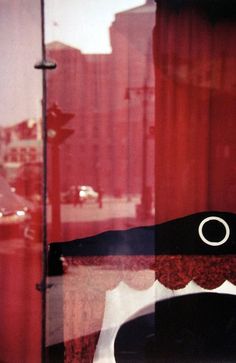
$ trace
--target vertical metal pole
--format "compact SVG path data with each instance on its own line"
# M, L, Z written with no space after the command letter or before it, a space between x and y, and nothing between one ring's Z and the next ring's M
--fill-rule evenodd
M52 191L51 195L52 215L52 229L51 234L53 241L57 241L59 239L61 230L61 221L60 200L60 165L59 150L59 146L56 144L52 144L51 148L51 152L52 174L52 178L51 182L53 191Z
M42 362L46 362L46 296L47 283L48 259L47 227L47 93L46 74L46 70L56 68L56 64L52 62L46 60L45 35L45 23L44 4L44 0L40 0L41 12L41 41L42 57L42 61L36 64L35 64L34 68L42 70L42 128L43 150L42 149L43 157L43 171L42 204L42 224L43 222L42 231L42 277L40 283L36 284L36 288L41 292L42 296L42 327L41 350L41 354Z
M42 299L42 327L41 350L41 354L42 362L46 362L46 353L45 349L46 345L46 291L47 265L47 255L48 251L47 240L47 120L46 116L47 102L46 72L46 68L42 68L42 125L43 147L43 191L42 189L43 197L43 202L42 209L43 217L42 215L43 225L43 231L42 262L42 278L41 285L43 288L41 289ZM45 60L46 55L45 44L45 23L44 4L44 0L41 0L41 17L42 45L41 43L42 51L42 60Z

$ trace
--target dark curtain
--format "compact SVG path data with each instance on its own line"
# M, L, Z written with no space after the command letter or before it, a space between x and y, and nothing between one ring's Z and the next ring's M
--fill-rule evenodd
M185 215L205 210L236 211L236 172L235 159L236 149L235 142L236 130L235 126L236 106L235 98L236 90L235 5L231 2L217 1L157 1L157 21L154 33L155 66L156 72L156 219L158 223Z

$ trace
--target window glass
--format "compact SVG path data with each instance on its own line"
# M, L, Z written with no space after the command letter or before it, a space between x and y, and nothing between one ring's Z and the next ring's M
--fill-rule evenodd
M96 235L103 232L129 230L135 227L153 225L155 214L154 185L154 120L154 69L152 49L152 37L155 20L155 2L135 0L129 1L103 1L96 2L90 1L45 1L46 48L47 58L56 62L57 68L47 73L47 116L48 138L47 152L48 158L48 238L50 245L59 242L61 246L69 241ZM65 360L75 359L72 353L73 347L89 336L88 344L90 352L82 353L83 348L78 346L75 351L78 361L92 359L102 321L106 292L120 282L119 274L127 273L127 279L134 279L134 285L141 279L140 289L150 287L154 280L154 273L149 267L154 255L154 247L150 247L143 266L139 258L132 263L132 258L124 261L125 265L121 267L116 259L111 260L116 251L103 250L99 247L92 250L90 256L82 252L82 268L73 264L69 256L56 252L56 258L62 259L61 264L49 258L49 268L50 282L54 286L48 291L47 344L50 359L65 352ZM103 284L104 279L107 274L111 276L111 281ZM98 280L91 278L96 270L100 276ZM98 307L94 308L91 298L98 302ZM140 278L136 278L133 268L137 271ZM89 311L83 311L87 304ZM86 313L88 318L83 319Z
M8 1L0 0L0 51L1 55L0 70L1 85L0 120L0 237L1 241L0 252L0 288L1 292L0 307L1 317L0 340L1 362L41 362L41 292L37 291L36 284L41 281L42 247L42 170L43 165L42 150L42 122L41 107L42 91L41 73L34 69L34 64L41 59L41 16L40 1Z
M47 292L46 346L48 361L109 363L114 362L187 362L235 360L235 322L232 318L236 295L235 246L236 207L235 202L235 124L235 6L229 1L124 0L119 2L110 0L65 1L49 0L45 3L45 34L47 59L57 64L56 68L47 73L47 169L48 283L50 287Z

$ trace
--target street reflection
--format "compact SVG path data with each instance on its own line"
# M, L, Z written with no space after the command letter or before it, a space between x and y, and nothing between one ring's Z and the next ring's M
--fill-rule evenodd
M1 80L0 129L0 254L0 288L1 292L0 307L1 326L0 331L0 340L1 362L15 362L36 363L41 361L41 320L42 316L41 312L42 296L35 286L41 280L42 252L42 180L43 170L42 147L42 123L41 110L42 88L41 74L34 69L34 65L41 56L41 16L40 1L14 1L10 2L0 1L0 47L1 53L0 76Z
M75 41L86 32L88 23L99 32L93 12L87 11L83 1L74 1L67 5L54 1L54 10L49 1L46 8L49 12L46 30L55 35L46 46L47 58L56 62L58 68L47 74L48 158L47 178L48 186L48 203L47 208L49 247L48 280L52 287L48 292L47 317L47 346L50 360L91 362L108 362L153 359L168 355L169 339L173 324L179 320L185 312L183 305L174 317L175 307L167 299L163 306L173 307L159 316L155 303L182 293L189 295L209 290L234 295L234 258L220 255L234 254L234 239L225 245L226 249L206 247L199 231L201 220L212 213L231 219L235 226L235 203L232 198L235 192L234 142L235 134L232 128L235 111L234 93L235 73L232 66L235 53L229 33L235 34L229 8L220 2L216 10L208 1L206 5L186 2L158 1L157 22L152 40L156 5L150 0L116 12L109 28L110 52L98 51L99 43L94 53L87 47ZM141 300L138 290L151 291L155 284L158 290L140 309L151 306L154 312L146 322L139 319L121 335L120 346L114 358L115 336L121 324L129 322L130 315L117 322L126 309L136 307ZM177 335L173 334L174 349L184 355L186 345L190 347L193 360L196 349L205 345L211 332L204 337L205 342L196 334L197 345L193 344L191 328L184 326L180 337L177 323ZM155 350L157 327L161 333L160 353ZM203 320L196 321L196 330L200 331L204 322L206 303L202 311ZM107 9L105 5L96 15L101 20ZM217 234L216 243L223 240L215 226L211 229ZM76 13L86 20L86 29L83 21L74 21ZM144 340L150 350L139 353ZM215 303L216 312L222 311L223 305ZM149 323L153 328L142 334ZM192 309L195 297L187 305ZM156 95L156 116L153 110ZM161 325L156 326L156 315ZM207 321L208 328L212 329L211 322ZM219 254L217 261L212 253ZM165 320L170 318L168 329ZM230 307L235 303L233 295ZM91 44L96 39L90 36ZM155 81L153 68L155 59ZM130 295L127 286L132 288ZM153 58L152 47L156 54Z
M3 238L9 238L15 236L35 242L42 243L42 211L43 197L42 193L43 187L42 133L42 121L39 117L38 119L30 119L13 124L12 126L2 127L1 132L1 139L3 140L2 149L2 156L3 161L0 180L0 225Z
M126 10L116 13L107 32L110 38L111 53L103 53L102 43L99 51L87 53L84 47L68 42L66 21L60 18L58 8L70 11L69 6L62 3L52 10L50 3L46 4L46 39L52 32L59 35L46 45L47 58L57 63L56 69L47 73L47 152L48 158L47 175L48 197L47 212L49 252L48 281L52 285L47 294L47 343L48 361L70 361L76 358L79 361L91 361L95 351L104 311L106 290L114 288L119 281L126 277L137 287L146 288L151 286L155 280L155 272L149 269L153 261L154 247L152 241L154 234L147 241L148 247L143 246L142 231L138 243L129 238L135 252L139 247L150 255L142 266L142 258L137 258L137 269L125 267L119 259L106 261L101 257L97 259L96 254L112 254L117 248L117 254L126 254L132 247L125 244L125 232L118 234L101 236L95 250L91 247L91 259L82 258L78 265L60 251L60 246L73 247L65 241L92 236L102 232L128 229L133 227L153 225L155 216L154 186L154 99L154 76L152 46L152 35L155 19L155 2L148 0L133 5L126 2ZM82 1L74 3L74 8L87 19L90 15ZM74 34L84 34L83 22L74 24ZM100 18L107 16L102 6L98 11ZM113 238L117 243L113 251L108 252ZM53 246L52 242L59 242L58 250ZM85 242L86 255L90 246ZM107 2L107 12L111 4ZM91 301L96 301L96 309ZM74 254L79 256L77 249Z
M66 36L66 25L57 20L56 30L62 36L46 45L47 58L56 62L57 68L47 74L48 134L48 218L49 242L66 240L94 234L110 229L116 229L153 224L155 211L154 206L154 79L152 47L152 34L155 17L155 5L153 1L148 1L144 4L116 14L109 31L112 52L104 54L101 47L101 54L86 54L84 50L78 49L77 43L68 45L64 43ZM56 20L52 23L46 23L46 28L49 35ZM49 19L58 15L56 11L51 15L48 3ZM74 32L84 32L77 23ZM83 11L83 3L79 11ZM103 9L99 15L103 16Z

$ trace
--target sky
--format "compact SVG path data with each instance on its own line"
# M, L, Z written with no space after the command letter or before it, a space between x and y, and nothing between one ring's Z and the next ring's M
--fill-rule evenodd
M41 60L41 15L40 0L0 0L0 52L1 56L0 69L1 86L0 91L0 126L8 126L29 118L38 118L41 114L42 84L42 72L34 69L34 64ZM115 13L144 4L146 0L45 0L45 32L46 42L59 41L77 48L86 53L107 53L111 52L108 30L115 18Z
M84 53L110 53L111 51L109 36L109 28L115 18L115 13L129 9L138 6L142 5L147 1L143 0L45 0L45 14L46 22L45 31L46 43L57 40L79 49Z

